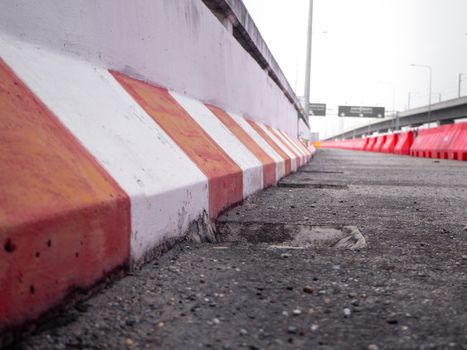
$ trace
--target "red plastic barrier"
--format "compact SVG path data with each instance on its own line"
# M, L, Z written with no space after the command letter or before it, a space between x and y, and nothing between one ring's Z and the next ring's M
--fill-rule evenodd
M455 129L455 124L448 125L442 126L435 128L436 132L431 135L430 140L431 144L427 152L429 157L434 158L439 158L448 159L448 150L455 137L457 133Z
M361 141L362 139L359 150L364 150L368 143L369 139L367 138L362 138Z
M399 134L398 140L394 148L394 154L403 155L409 155L410 153L410 149L414 141L414 134L411 130L407 132L403 132Z
M383 146L386 140L386 135L382 135L384 136L378 136L374 145L372 151L377 152L381 152Z
M412 156L461 160L467 160L467 123L461 123L455 124L441 126L434 128L420 130L418 135L413 144L410 152Z
M363 150L368 151L372 151L374 146L376 142L376 140L377 138L372 137L374 138L368 138L368 141L366 145L363 149Z
M390 134L392 135L387 135L386 140L383 146L382 147L381 152L386 153L394 153L394 149L396 144L397 144L398 138L398 134Z
M353 150L363 150L366 145L368 141L368 139L366 138L358 138L353 140L351 148Z
M450 144L448 150L447 148L448 159L451 159L463 161L467 161L467 122L464 123L454 124L453 130L454 136Z
M467 122L455 124L446 125L429 129L425 129L419 130L418 135L414 140L415 135L413 131L403 132L399 134L395 134L366 138L359 138L351 140L321 141L321 147L326 148L336 148L354 150L361 150L378 152L391 153L402 155L410 155L418 157L425 157L451 159L467 161Z
M345 140L327 141L323 141L320 143L320 147L323 148L331 148L350 149L352 150L359 149L360 145L360 139L355 139L353 140Z
M436 156L435 147L439 144L441 139L445 136L449 136L449 132L452 126L453 125L448 125L427 129L419 130L418 134L411 149L411 156L422 157L435 158ZM448 147L446 144L444 147Z

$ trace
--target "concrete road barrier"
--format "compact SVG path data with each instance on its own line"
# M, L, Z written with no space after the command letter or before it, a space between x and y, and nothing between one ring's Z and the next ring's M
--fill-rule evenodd
M212 237L213 222L220 213L257 191L277 183L279 179L297 169L311 159L312 152L293 136L275 128L190 97L81 60L16 40L0 37L0 243L0 330L6 330L34 319L58 305L75 290L86 290L116 270L132 269L155 255L160 247L177 241L188 235L196 235L199 239Z

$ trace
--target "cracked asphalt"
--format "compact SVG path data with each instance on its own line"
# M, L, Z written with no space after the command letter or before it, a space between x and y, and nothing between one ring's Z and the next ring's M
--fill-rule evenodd
M415 158L362 152L321 149L309 164L274 187L255 195L218 219L218 242L199 244L187 241L175 247L161 257L122 279L108 285L91 297L63 310L48 322L43 322L35 333L21 338L11 347L15 349L343 349L467 349L467 162ZM368 248L353 251L320 246L302 249L275 249L271 244L282 239L279 230L267 229L282 224L304 224L312 226L357 226L367 240ZM250 225L260 222L266 241L257 243L245 240L234 241L222 233L229 224Z

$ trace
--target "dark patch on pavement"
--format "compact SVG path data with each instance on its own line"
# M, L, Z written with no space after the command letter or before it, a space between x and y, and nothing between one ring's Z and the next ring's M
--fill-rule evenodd
M277 187L290 188L305 188L326 189L348 189L347 185L340 184L324 183L317 183L297 182L280 182Z

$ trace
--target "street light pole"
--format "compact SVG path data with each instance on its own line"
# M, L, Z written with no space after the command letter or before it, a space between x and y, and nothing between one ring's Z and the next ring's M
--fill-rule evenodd
M412 64L409 66L416 67L425 68L429 70L429 92L428 111L428 119L430 119L431 115L431 107L432 89L432 67L428 65Z
M458 86L458 96L460 99L461 95L461 85L464 78L462 77L466 76L467 78L467 73L459 73Z
M310 93L310 85L311 63L312 39L312 28L313 6L313 0L310 0L309 3L308 27L307 40L307 51L306 62L305 85L305 91L304 102L305 104L304 109L305 119L309 121L309 115Z

